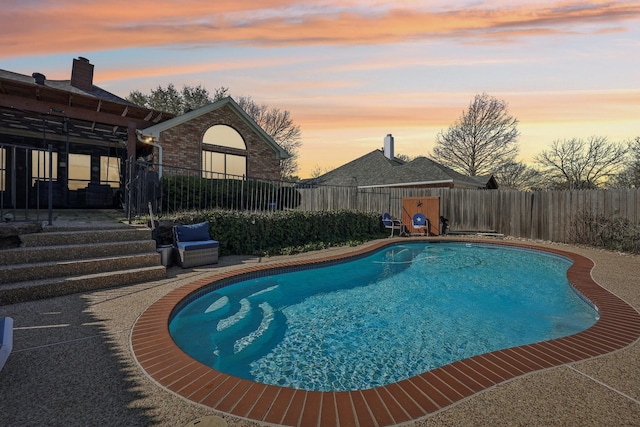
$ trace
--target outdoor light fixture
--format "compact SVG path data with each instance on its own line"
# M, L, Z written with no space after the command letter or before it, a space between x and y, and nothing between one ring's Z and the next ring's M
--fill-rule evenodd
M151 145L152 146L158 148L158 177L162 179L163 171L163 154L162 147L159 143L155 142L155 138L150 135L146 135L142 134L139 130L136 130L137 136L139 141L145 144Z

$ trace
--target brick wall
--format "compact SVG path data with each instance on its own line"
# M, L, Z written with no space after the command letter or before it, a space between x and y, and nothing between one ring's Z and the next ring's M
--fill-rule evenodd
M280 179L280 161L276 158L276 154L259 135L236 114L230 106L226 105L220 108L169 129L161 133L160 142L163 148L163 164L169 166L183 167L191 169L201 169L201 162L202 140L205 133L212 125L227 125L233 128L243 137L247 150L247 177L254 178L276 180Z

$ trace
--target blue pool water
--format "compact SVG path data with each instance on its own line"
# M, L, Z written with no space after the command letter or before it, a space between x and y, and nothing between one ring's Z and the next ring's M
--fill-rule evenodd
M170 321L170 332L177 345L190 356L222 372L263 383L317 391L341 391L365 389L393 383L461 359L500 349L562 337L582 331L595 323L598 312L580 297L568 283L566 273L572 262L564 258L541 252L490 245L421 242L390 246L362 258L337 264L252 279L215 289L181 306Z

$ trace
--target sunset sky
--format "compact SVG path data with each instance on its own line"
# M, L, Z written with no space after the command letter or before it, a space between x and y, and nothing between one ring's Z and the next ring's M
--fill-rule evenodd
M125 98L133 89L147 92L158 86L202 85L212 93L217 87L226 86L232 96L250 96L257 102L289 111L302 132L298 176L307 178L314 168L332 169L382 146L385 134L394 134L397 154L429 156L438 132L446 130L461 115L476 94L485 92L508 103L510 113L519 119L520 160L532 162L535 155L559 138L606 136L612 141L625 141L640 135L640 1L560 0L490 1L474 0L380 1L204 0L140 0L25 0L18 2L4 1L0 12L0 68L28 75L39 71L51 79L69 79L73 57L87 57L95 67L94 84Z

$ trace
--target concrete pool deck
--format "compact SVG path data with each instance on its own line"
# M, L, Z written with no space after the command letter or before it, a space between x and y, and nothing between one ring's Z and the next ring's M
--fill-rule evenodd
M230 426L275 425L235 417L189 401L159 385L140 366L132 351L132 332L138 318L156 301L182 286L204 280L210 276L280 262L289 262L343 254L360 248L334 248L329 250L286 257L259 258L253 257L221 257L219 266L189 269L169 268L167 279L135 285L0 307L0 316L14 317L14 349L0 375L0 425L133 425L183 426L197 418L208 415L222 416ZM415 421L400 421L400 425L415 426L518 425L574 425L578 426L637 425L640 415L640 344L636 341L622 349L589 360L567 363L526 374L490 387ZM640 257L595 249L548 243L519 241L535 246L573 252L590 258L596 264L591 275L596 282L638 310L640 306ZM323 422L318 418L308 423L299 418L299 425L339 425ZM374 420L369 425L381 424Z

